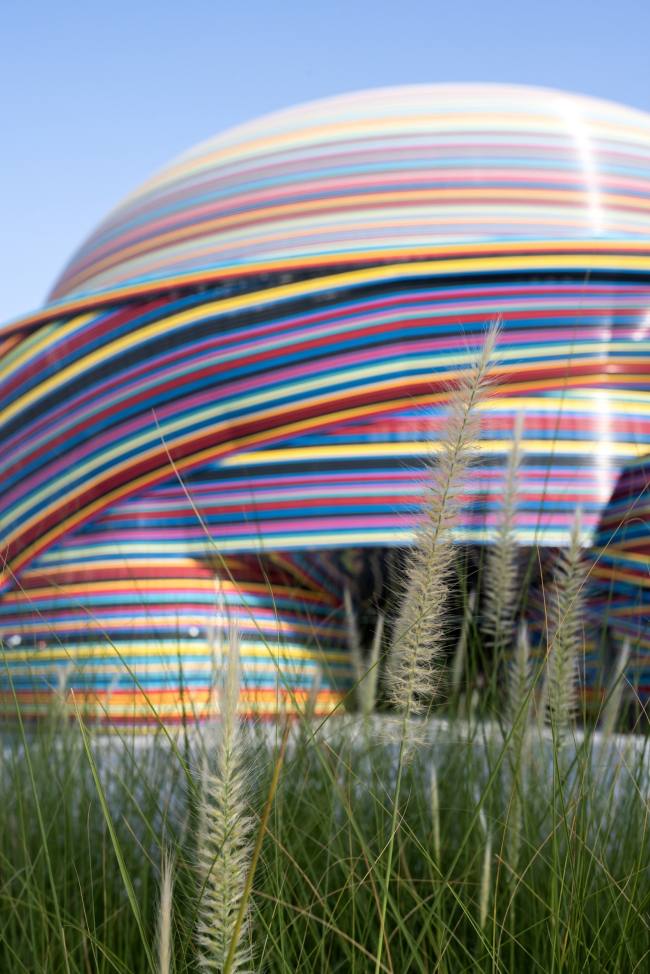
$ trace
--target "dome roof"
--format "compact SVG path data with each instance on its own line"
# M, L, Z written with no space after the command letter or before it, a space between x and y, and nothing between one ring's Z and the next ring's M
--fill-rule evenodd
M645 254L650 253L650 115L603 101L536 88L486 85L424 85L373 90L330 98L272 114L228 131L188 151L133 193L105 220L76 253L52 291L50 302L103 294L129 294L246 275L434 258L571 252Z

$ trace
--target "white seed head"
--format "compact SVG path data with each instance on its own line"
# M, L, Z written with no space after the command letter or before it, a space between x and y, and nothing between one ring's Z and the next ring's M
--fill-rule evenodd
M450 682L452 688L457 688L462 681L465 674L467 650L467 644L470 625L474 614L476 603L476 590L471 590L468 595L462 622L461 630L455 652L451 669Z
M451 397L447 422L441 436L435 464L431 462L422 519L415 542L408 555L405 591L396 623L386 671L386 683L388 698L398 711L408 716L423 712L438 688L441 675L437 660L444 639L443 616L453 564L455 534L462 518L468 472L476 456L476 444L481 428L481 408L493 387L489 367L499 327L496 321L488 331L475 364L463 374Z
M631 645L629 640L625 640L621 649L617 656L616 663L608 691L602 714L602 732L604 740L609 740L615 728L624 691L627 685L625 675L631 652Z
M523 412L519 412L516 417L511 448L509 454L501 492L501 504L493 544L489 547L486 558L484 621L483 628L493 646L510 644L513 627L513 613L518 590L517 580L518 552L516 519L518 507L520 486L521 444L523 429Z
M488 832L485 842L479 899L479 927L483 930L487 922L491 885L492 845L492 838L490 833Z
M434 853L437 865L440 866L441 856L440 810L438 780L435 765L432 760L430 774L431 809L432 815L432 826Z
M202 799L198 817L197 861L201 883L205 885L197 923L200 968L206 972L222 972L229 951L250 865L251 849L250 839L253 822L248 813L248 796L250 789L250 772L245 741L237 713L241 688L240 648L238 634L231 628L226 673L217 690L221 719L218 728L212 766L208 766L204 774ZM250 919L247 915L247 922L243 924L231 968L233 972L249 971L251 967Z
M525 736L528 719L530 701L528 697L531 687L532 678L530 662L530 646L526 622L522 621L519 625L516 639L514 657L509 668L507 690L507 718L511 729L518 720L517 730L515 734L517 742L521 742Z
M575 714L577 701L579 652L582 644L583 607L584 603L583 586L586 574L581 543L581 513L578 509L573 524L569 547L561 551L555 562L554 587L548 599L549 643L546 683L542 696L543 714L553 722L556 742L559 748L563 745Z
M170 854L165 850L163 857L157 923L157 950L158 974L171 974L172 970L173 905L173 860Z

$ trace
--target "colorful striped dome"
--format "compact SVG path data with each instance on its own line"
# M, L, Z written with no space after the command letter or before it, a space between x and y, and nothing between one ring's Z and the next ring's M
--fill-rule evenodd
M248 632L251 707L272 699L279 671L303 690L318 671L324 707L346 686L341 588L356 581L350 553L411 543L422 491L423 467L445 417L448 388L489 319L502 316L498 396L486 412L480 464L468 484L467 541L489 541L498 509L502 471L516 413L525 410L524 462L517 528L521 544L562 544L579 504L587 531L595 531L621 474L647 452L650 439L650 116L610 103L544 90L503 86L445 85L388 89L333 98L272 115L232 130L186 154L128 198L83 245L64 272L44 309L0 329L0 541L3 563L0 632L9 639L20 691L33 706L40 687L56 681L63 656L74 661L70 679L120 720L142 704L123 659L144 688L163 694L170 720L190 704L200 711L208 699L212 632L226 622L228 603ZM233 582L215 569L215 548L237 576L251 613L244 624ZM259 664L272 640L281 647L278 670ZM270 574L286 595L279 606L260 587ZM124 684L122 703L112 683L116 672Z
M229 131L185 153L122 203L77 252L51 293L54 300L92 294L137 293L217 279L402 261L500 258L503 268L556 266L559 253L565 256L561 268L585 268L585 255L593 255L588 267L608 266L613 256L646 258L650 232L650 116L597 100L538 89L480 85L440 85L393 88L341 96L276 113Z

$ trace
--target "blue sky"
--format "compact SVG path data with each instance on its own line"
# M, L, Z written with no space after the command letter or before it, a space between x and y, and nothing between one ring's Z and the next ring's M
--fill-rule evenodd
M617 100L650 111L650 0L548 0L542 3L523 0L402 0L398 3L384 0L278 0L274 3L143 0L4 0L0 22L0 322L38 307L77 245L125 194L179 152L231 125L286 105L355 89L392 84L447 81L497 81L550 86Z

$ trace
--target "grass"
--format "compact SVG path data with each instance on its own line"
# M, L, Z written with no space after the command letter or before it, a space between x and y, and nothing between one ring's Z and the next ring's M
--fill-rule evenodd
M472 723L451 718L429 723L425 742L404 770L395 847L389 876L382 970L395 971L643 970L650 947L650 851L647 835L648 754L645 737L614 737L606 741L593 730L576 733L560 760L550 731L530 733L526 758L513 762L500 725L477 714ZM158 969L154 946L163 857L173 857L174 875L170 971L197 971L201 955L197 930L205 887L196 849L200 811L172 749L160 732L147 741L96 739L85 729L97 776L96 781L78 728L51 720L36 728L27 741L36 789L31 784L24 744L14 739L5 748L0 819L0 954L2 971L138 972ZM313 735L296 723L292 726L248 902L253 970L366 972L375 968L387 847L391 832L398 745L386 744L380 733L381 718L346 717ZM250 788L249 812L256 834L278 765L275 726L247 727ZM196 786L201 788L201 754L208 730L195 729L191 743ZM527 764L519 816L513 814L524 760ZM437 786L432 794L432 766Z

